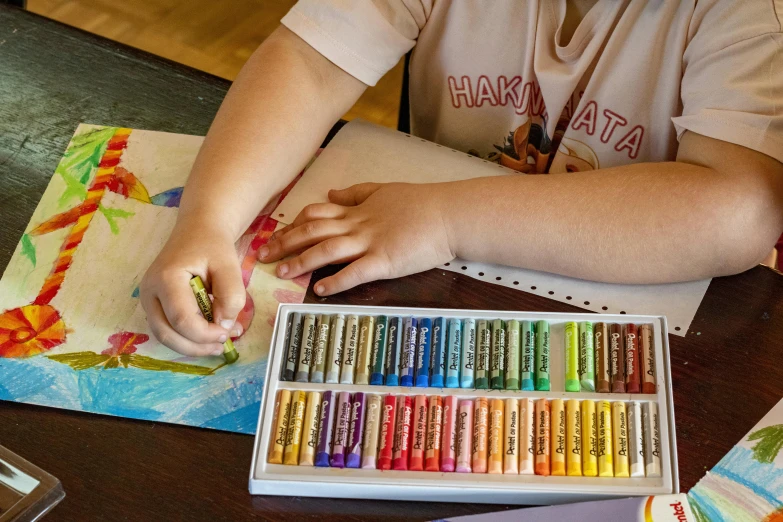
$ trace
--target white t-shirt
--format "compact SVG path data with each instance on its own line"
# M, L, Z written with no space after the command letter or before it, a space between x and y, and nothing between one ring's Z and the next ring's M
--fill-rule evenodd
M560 29L566 10L565 0L540 1L496 0L491 2L436 0L300 0L281 22L335 64L364 83L372 86L412 48L409 89L412 133L453 148L468 151L523 172L581 171L639 162L675 160L679 138L685 130L750 148L783 161L783 0L599 0L583 18L569 42L561 47Z

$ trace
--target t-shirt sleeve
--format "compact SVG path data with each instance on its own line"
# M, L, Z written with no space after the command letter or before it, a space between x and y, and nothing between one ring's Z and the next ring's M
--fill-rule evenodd
M699 4L692 20L690 40L683 57L684 73L681 83L682 115L672 119L679 139L686 130L753 149L783 162L783 36L780 16L783 12L783 0L744 0L740 2L720 0L708 0Z
M283 18L280 22L305 41L330 61L365 84L372 86L387 72L412 48L431 11L431 0L300 0Z

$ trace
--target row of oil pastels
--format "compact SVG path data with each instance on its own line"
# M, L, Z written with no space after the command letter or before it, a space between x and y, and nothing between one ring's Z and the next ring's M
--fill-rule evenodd
M515 398L501 399L430 395L382 395L329 390L325 392L282 389L278 393L267 461L272 464L343 468L497 474L643 478L661 476L660 424L657 403L653 401L609 401Z
M431 318L291 313L287 319L285 344L286 354L280 378L286 381L401 386L551 391L550 324L546 321L458 318ZM650 324L620 324L582 321L564 323L565 392L585 391L652 394L656 392L653 329Z

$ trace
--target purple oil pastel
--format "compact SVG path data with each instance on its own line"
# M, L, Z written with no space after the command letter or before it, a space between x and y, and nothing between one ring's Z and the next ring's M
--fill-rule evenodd
M348 441L350 427L351 411L351 395L347 392L340 392L337 401L337 411L331 460L331 467L342 468L345 466L345 452Z
M329 467L332 450L332 442L335 423L335 419L337 400L336 402L335 392L331 391L325 391L322 397L321 412L319 420L319 438L316 450L315 467Z
M346 467L351 468L359 468L361 461L361 454L365 415L366 397L365 393L358 392L354 394L352 401L352 409L350 429L347 447L345 451L346 455Z

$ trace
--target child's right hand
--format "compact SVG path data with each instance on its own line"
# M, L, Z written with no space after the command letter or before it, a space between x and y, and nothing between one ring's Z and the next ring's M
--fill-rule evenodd
M248 61L224 100L195 161L179 206L178 221L170 238L145 275L140 287L142 305L152 332L161 343L182 354L197 356L223 353L221 343L242 330L235 320L247 301L234 241L246 229L273 195L279 194L308 162L334 123L353 106L367 86L320 54L306 42L281 25L259 48ZM214 298L215 325L208 323L201 315L189 285L192 275L199 275Z
M222 231L194 227L190 228L180 222L156 259L148 269L140 285L141 303L146 313L149 326L158 341L177 352L191 356L219 355L223 353L222 343L229 337L241 334L241 326L234 321L245 304L246 296L233 239ZM201 314L189 284L190 279L195 275L200 276L208 290L213 296L214 324L207 322Z

